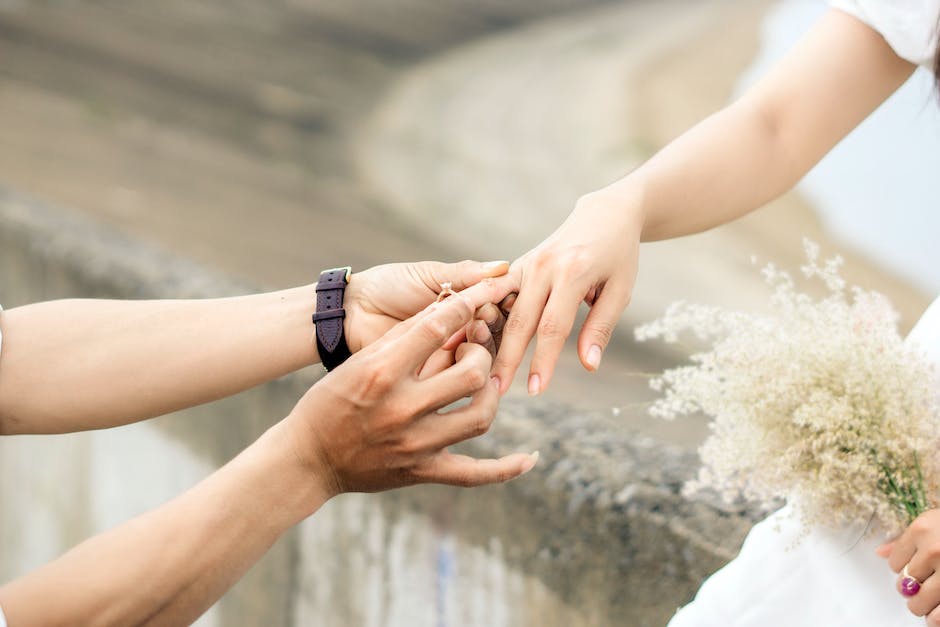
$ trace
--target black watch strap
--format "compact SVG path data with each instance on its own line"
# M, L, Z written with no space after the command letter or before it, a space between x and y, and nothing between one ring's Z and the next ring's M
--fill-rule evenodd
M351 356L344 332L345 311L343 307L345 289L351 273L350 266L322 271L316 287L316 311L313 315L313 321L315 325L317 348L322 364L327 371L331 371Z

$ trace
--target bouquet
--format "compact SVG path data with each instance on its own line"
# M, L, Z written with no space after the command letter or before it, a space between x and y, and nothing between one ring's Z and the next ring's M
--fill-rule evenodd
M663 317L636 329L636 339L677 342L683 333L691 333L710 347L689 357L691 364L670 369L652 379L651 386L662 394L652 405L651 414L667 418L700 412L710 417L710 434L700 450L703 466L686 490L716 489L728 502L741 498L769 507L781 499L797 497L804 525L834 528L873 521L888 533L897 532L934 505L940 481L940 408L937 401L937 376L928 359L903 342L897 328L897 316L888 300L878 293L847 287L839 272L841 258L820 260L818 245L806 241L807 264L801 269L807 279L822 282L824 296L816 299L797 290L793 277L769 264L762 272L772 292L768 314L751 314L680 302L670 306Z

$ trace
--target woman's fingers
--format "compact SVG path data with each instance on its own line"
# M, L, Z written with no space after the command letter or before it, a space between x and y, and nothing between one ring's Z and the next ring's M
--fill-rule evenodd
M526 473L534 467L538 459L538 453L527 454L517 453L497 459L479 459L463 455L457 455L444 451L430 459L424 468L420 469L417 474L424 481L466 487L472 487L508 481Z
M501 343L494 366L494 375L500 379L501 393L506 393L518 368L522 361L529 343L536 331L541 314L549 297L550 283L543 278L523 284L504 326Z
M914 525L918 522L914 521L898 539L894 541L894 546L888 558L889 567L896 573L900 573L904 566L910 562L916 551L916 530Z
M577 286L555 286L540 317L536 333L536 347L532 360L527 385L529 395L537 395L548 387L558 360L573 326L583 295L578 293Z
M595 299L581 330L578 342L578 354L582 364L586 369L593 372L598 369L605 350L609 343L616 325L629 302L630 296L630 290L620 288L610 281Z
M934 610L940 605L940 577L934 576L926 576L922 579L912 574L912 576L920 582L920 589L912 596L908 597L907 605L910 612L917 616L926 616ZM898 578L898 591L903 594L902 584L903 576Z
M940 627L940 605L930 612L925 618L926 625L929 627Z
M879 557L886 558L890 555L892 551L894 546L894 542L890 541L885 543L876 548L876 553Z

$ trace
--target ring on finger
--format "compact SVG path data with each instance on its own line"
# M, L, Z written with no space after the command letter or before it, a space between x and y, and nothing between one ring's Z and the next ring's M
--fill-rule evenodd
M902 578L900 584L900 590L902 595L908 597L913 597L920 591L922 584L919 580L909 574L908 569L908 565L905 565L902 571Z

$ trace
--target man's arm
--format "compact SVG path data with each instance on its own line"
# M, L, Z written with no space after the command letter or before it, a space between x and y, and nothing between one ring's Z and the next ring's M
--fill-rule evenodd
M492 358L484 347L464 343L456 351L454 363L425 377L418 377L422 365L473 319L475 309L504 296L486 282L423 312L396 327L310 388L291 413L231 462L186 493L166 505L81 544L50 564L0 588L0 601L11 627L164 625L190 624L224 593L289 527L315 512L327 499L341 492L369 492L428 482L470 486L505 481L531 469L538 457L516 453L500 459L480 460L449 453L445 447L485 432L496 414L498 387L488 376ZM472 402L447 412L441 409L468 395Z
M271 293L222 299L147 301L65 300L20 307L2 312L3 350L0 359L0 434L31 433L56 433L116 426L224 397L318 361L311 318L314 307L312 286Z
M51 563L0 588L0 603L11 627L65 626L174 625L190 624L243 575L287 529L318 509L330 496L321 481L296 462L285 439L284 429L279 424L221 469L170 503L88 540Z
M228 396L319 361L311 316L315 308L315 289L312 285L277 292L221 299L136 301L62 300L20 307L0 313L4 345L0 361L0 435L22 433L56 433L117 426ZM389 328L433 302L445 280L459 290L507 272L508 262L480 263L467 261L453 264L426 262L378 266L353 275L346 292L346 338L354 352L379 338Z

